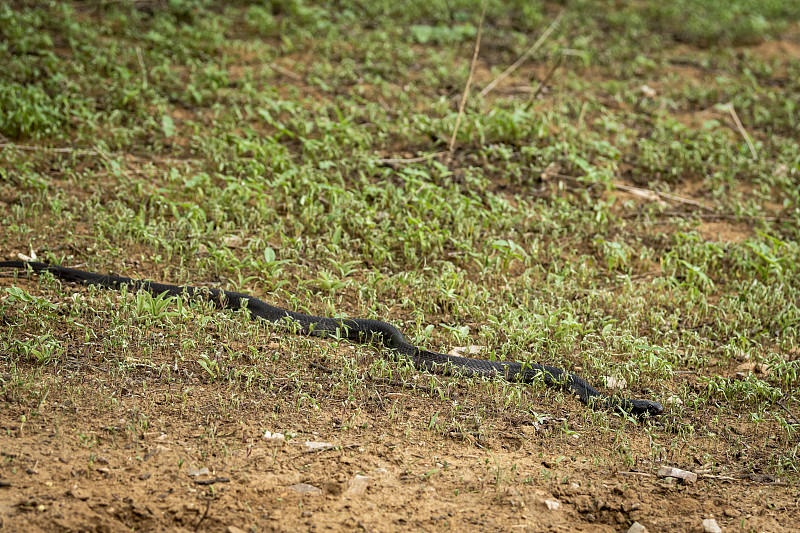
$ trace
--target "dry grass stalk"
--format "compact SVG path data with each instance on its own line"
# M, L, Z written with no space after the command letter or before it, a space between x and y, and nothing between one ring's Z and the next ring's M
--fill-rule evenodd
M484 96L493 90L498 83L510 75L541 47L556 27L562 18L565 12L563 9L546 30L540 37L515 63L510 66L481 91L480 95Z
M455 148L455 142L462 118L469 92L470 87L473 79L475 66L479 52L482 33L482 29L488 0L484 0L482 10L476 41L468 77L459 107L459 110L455 126L449 144L449 153L448 160L451 159Z

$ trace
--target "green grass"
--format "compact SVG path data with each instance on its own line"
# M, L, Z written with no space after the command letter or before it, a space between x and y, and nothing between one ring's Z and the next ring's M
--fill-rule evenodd
M778 457L797 455L797 425L780 405L798 415L798 334L800 327L800 237L799 59L788 56L764 57L731 47L772 40L797 27L798 10L789 3L740 1L726 9L709 2L637 3L606 15L595 1L575 2L545 46L504 85L482 99L476 93L531 45L557 12L530 2L488 2L481 55L484 72L466 108L452 162L439 157L402 165L383 161L443 151L456 123L457 101L466 79L480 12L477 2L344 2L339 9L313 2L236 3L228 5L174 1L148 8L127 2L103 4L18 2L0 7L0 133L6 138L0 151L1 249L5 259L32 250L44 260L178 283L208 283L257 295L273 303L316 314L384 319L401 326L414 341L437 350L472 344L487 347L482 356L576 368L599 386L610 376L628 384L624 393L672 404L666 417L640 425L568 404L574 416L600 431L649 432L653 456L678 461L690 450L710 454L706 440L732 419L759 420L741 439L772 454L745 459L745 467L796 475L796 464ZM351 359L317 339L278 340L289 361L247 340L285 332L193 304L136 295L121 299L98 290L78 293L44 276L24 291L7 279L0 300L2 365L14 378L5 389L23 388L31 375L84 364L112 370L105 388L111 391L133 373L181 382L189 371L203 382L224 383L244 392L291 389L289 400L265 399L271 410L318 408L324 391L307 377L312 354L343 368L334 385L356 404L370 385L363 372L410 379L417 373L358 348ZM441 399L462 379L437 378L431 382L441 391L439 415L419 423L441 434L451 425L469 432L495 413L563 410L560 391L466 380L469 397L486 411L464 415ZM756 159L722 104L731 102L754 143ZM735 368L746 361L769 365L767 375L737 377ZM658 202L627 194L616 183L667 194ZM562 62L538 99L529 98L559 56ZM64 349L63 338L87 350L78 356ZM700 126L686 123L690 114L703 114ZM698 200L708 209L673 199ZM764 442L763 427L776 431ZM621 445L620 461L632 460Z

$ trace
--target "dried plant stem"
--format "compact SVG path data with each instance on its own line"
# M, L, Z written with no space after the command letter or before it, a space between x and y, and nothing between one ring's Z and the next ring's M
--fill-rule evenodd
M482 33L482 29L488 0L484 0L483 3L481 16L478 30L472 59L469 74L461 100L455 126L449 144L449 154L448 159L451 159L455 148L455 143L457 135L463 115L471 84L473 79L475 66L479 52Z
M757 153L750 137L746 130L744 128L732 103L728 103L726 107L727 107L740 133L745 140L749 148L754 159L758 159Z
M383 158L375 160L379 163L384 164L411 164L425 161L448 153L449 152L434 152L426 155L412 158Z
M563 9L546 30L540 37L515 63L510 66L481 91L480 95L484 96L493 90L498 83L510 75L541 47L556 27L562 18L565 12Z

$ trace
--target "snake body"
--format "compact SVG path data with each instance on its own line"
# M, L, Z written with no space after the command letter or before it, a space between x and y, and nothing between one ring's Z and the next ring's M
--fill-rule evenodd
M490 361L450 355L421 349L411 344L397 328L386 322L368 319L336 319L304 314L270 305L259 299L249 295L232 291L165 284L117 276L105 275L38 262L26 261L0 261L0 267L19 268L29 268L36 272L47 271L60 279L116 289L126 286L133 290L145 290L155 295L182 296L205 299L222 308L237 309L245 307L253 316L275 323L280 323L290 319L298 325L298 331L303 334L324 337L338 337L361 343L382 344L399 356L407 359L419 370L448 373L453 372L468 376L499 376L513 382L531 382L543 378L548 385L561 386L575 393L583 403L600 408L613 409L638 415L648 414L655 415L663 413L663 407L656 401L610 397L599 392L576 374L552 366L502 361Z

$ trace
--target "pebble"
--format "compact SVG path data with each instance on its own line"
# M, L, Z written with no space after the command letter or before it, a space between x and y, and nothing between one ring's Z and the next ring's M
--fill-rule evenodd
M305 494L318 495L322 494L322 490L312 485L304 483L299 483L292 485L288 488L300 494Z
M273 442L285 442L285 435L282 433L271 433L270 431L266 431L263 437L265 440Z
M605 386L610 389L615 389L622 390L627 388L627 381L621 377L615 376L608 376L605 380Z
M644 96L651 99L656 97L657 95L657 91L649 86L647 85L641 85L640 90Z
M646 527L641 524L637 522L634 522L627 531L627 533L648 533L648 531Z
M678 478L682 480L687 483L695 483L697 480L697 474L692 472L671 467L661 466L657 472L657 476L661 478L668 477Z
M223 238L223 243L226 247L231 248L238 248L244 245L244 240L240 237L236 235L228 235Z
M722 533L722 530L714 518L709 518L702 521L703 530L707 533Z
M543 502L547 509L551 511L554 511L559 509L561 505L561 504L558 500L546 499Z
M84 501L88 500L91 497L88 491L80 489L76 487L72 487L74 488L70 491L70 495L75 498Z
M333 447L333 444L323 442L305 441L304 445L308 451L319 450L329 449Z
M371 478L372 477L360 475L356 475L349 481L348 486L343 495L349 497L356 496L364 494Z
M683 405L683 401L678 396L674 396L674 395L667 398L664 403L669 407L679 407Z

